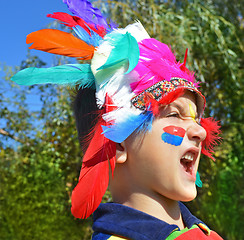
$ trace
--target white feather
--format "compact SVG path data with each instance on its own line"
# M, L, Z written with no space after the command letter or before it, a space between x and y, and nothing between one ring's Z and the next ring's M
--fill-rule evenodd
M136 81L135 76L137 79L137 74L133 73L133 70L131 73L124 75L128 68L128 62L122 62L112 67L106 69L102 69L98 70L101 66L105 64L113 48L109 41L110 34L105 36L104 42L96 49L91 64L91 69L95 77L96 81L96 89L97 105L101 108L104 104L106 94L108 94L112 99L115 105L121 108L125 107L127 109L131 108L130 100L134 95L131 90L130 83ZM128 32L135 38L138 42L146 38L150 38L148 34L142 25L139 20L123 29L116 29L115 32L124 34Z

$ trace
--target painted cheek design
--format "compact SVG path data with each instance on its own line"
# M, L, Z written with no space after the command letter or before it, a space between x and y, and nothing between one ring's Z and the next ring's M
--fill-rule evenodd
M186 131L183 128L171 125L164 128L163 127L164 132L161 137L164 142L175 146L179 146L182 142Z

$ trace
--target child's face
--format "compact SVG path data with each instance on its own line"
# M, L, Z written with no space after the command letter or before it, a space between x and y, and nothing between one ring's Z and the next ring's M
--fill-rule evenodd
M160 114L153 122L151 131L146 133L144 137L133 135L128 138L125 142L125 146L127 153L127 168L130 178L130 182L133 186L134 190L155 198L163 196L169 199L180 201L189 201L195 198L197 193L195 183L201 150L201 142L205 139L206 135L204 128L197 123L197 109L195 101L195 95L188 90L184 95L164 108L161 109Z

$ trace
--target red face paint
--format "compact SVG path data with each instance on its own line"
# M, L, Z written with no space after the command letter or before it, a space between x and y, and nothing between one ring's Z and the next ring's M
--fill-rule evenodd
M183 128L171 125L164 128L163 127L164 132L161 137L164 142L175 146L179 146L182 142L186 131Z
M177 136L184 137L186 131L183 128L171 125L169 126L168 126L164 128L163 127L164 132Z

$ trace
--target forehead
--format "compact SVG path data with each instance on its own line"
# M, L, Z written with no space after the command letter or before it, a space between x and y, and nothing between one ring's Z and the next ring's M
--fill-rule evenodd
M178 98L173 102L168 105L170 107L176 107L183 112L187 111L189 110L189 106L190 104L195 112L199 111L198 110L197 107L197 103L196 98L197 98L195 93L188 91L186 91L183 95Z

